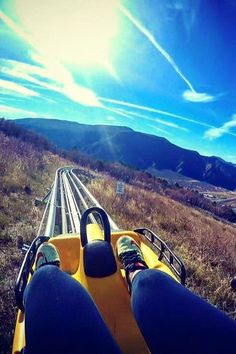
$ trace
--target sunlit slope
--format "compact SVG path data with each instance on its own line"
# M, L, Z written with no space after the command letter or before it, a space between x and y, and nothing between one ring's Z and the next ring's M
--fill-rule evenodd
M0 132L0 286L0 353L6 354L11 353L12 338L15 321L16 312L14 290L15 283L18 272L23 259L22 252L18 249L17 244L19 237L23 237L25 243L30 243L37 233L44 209L44 206L35 208L34 201L36 197L43 197L46 192L46 188L51 186L54 179L55 172L58 167L70 164L71 162L49 152L37 150L33 145L12 137L7 136Z

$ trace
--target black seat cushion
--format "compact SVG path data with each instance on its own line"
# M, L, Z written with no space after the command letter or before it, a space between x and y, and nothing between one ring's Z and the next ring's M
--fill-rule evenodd
M104 277L111 275L115 273L117 269L114 253L111 245L109 242L101 240L94 240L94 241L87 243L84 248L84 270L86 275L88 276L97 278Z

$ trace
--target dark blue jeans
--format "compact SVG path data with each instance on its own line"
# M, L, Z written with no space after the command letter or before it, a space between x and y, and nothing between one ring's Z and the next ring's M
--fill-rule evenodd
M181 285L174 281L171 277L160 271L149 269L138 273L134 279L132 285L132 295L131 299L133 312L140 329L152 353L167 354L236 354L236 323L214 307L203 300Z
M138 273L133 280L131 302L135 318L152 353L167 354L236 354L236 322L235 322L176 282L172 278L160 271L147 269ZM41 268L35 273L25 292L25 312L26 350L26 354L96 353L106 354L121 353L119 348L108 329L91 297L83 287L71 277L54 266L47 265Z
M51 265L45 265L34 273L32 280L27 287L24 295L25 309L25 318L26 354L63 354L86 353L94 353L103 354L107 353L116 354L121 352L88 292L76 281L69 275L61 271L58 267Z

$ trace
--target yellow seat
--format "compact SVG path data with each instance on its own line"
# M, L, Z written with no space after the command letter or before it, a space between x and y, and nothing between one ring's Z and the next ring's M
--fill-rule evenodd
M127 285L121 273L120 265L114 254L114 258L117 265L117 269L113 274L98 278L85 275L84 264L84 248L81 247L80 264L77 273L72 276L81 283L88 291L92 297L103 317L103 318L121 349L123 353L130 354L137 352L137 347L139 353L148 354L149 350L134 318L131 307L130 300L130 295L128 291ZM88 238L91 240L102 239L101 230L99 234L98 226L88 225ZM111 239L112 248L110 252L114 252L113 244L115 244L117 239L125 233L120 232L116 234L112 232ZM139 240L138 234L132 233L135 239ZM102 261L106 262L106 258ZM93 261L96 265L96 260Z
M76 273L77 270L79 266L80 256L80 239L78 235L74 234L69 234L65 235L60 235L56 237L51 238L48 243L52 243L57 249L59 253L61 264L60 268L67 273L72 275L72 274Z

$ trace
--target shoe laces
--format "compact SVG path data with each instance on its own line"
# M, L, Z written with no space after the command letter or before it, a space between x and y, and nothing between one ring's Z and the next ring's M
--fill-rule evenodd
M137 251L133 250L134 251L128 251L121 254L120 257L121 260L124 268L126 272L126 274L132 271L138 270L139 269L148 268L147 264L145 262L142 257ZM138 265L136 264L139 263Z

